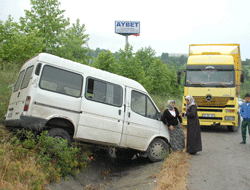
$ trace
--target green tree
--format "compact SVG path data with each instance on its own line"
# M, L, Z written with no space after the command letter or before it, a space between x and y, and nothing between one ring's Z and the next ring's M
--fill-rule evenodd
M79 18L78 20L77 18L75 25L74 22L71 27L68 28L65 32L60 35L60 38L56 38L58 39L58 44L60 44L56 47L55 54L61 57L82 63L87 64L87 60L88 56L87 54L89 50L87 42L89 40L88 36L90 36L88 34L84 34L85 30L85 26L83 23L81 26Z
M136 52L135 56L141 61L141 65L142 65L144 70L147 75L149 74L148 71L149 68L153 61L156 59L155 55L155 53L156 55L155 50L153 50L150 46L148 47L142 48Z
M98 54L97 58L94 60L93 67L103 70L110 72L115 72L115 67L117 67L117 66L116 62L115 57L112 53L112 52L108 50L109 51L102 51L102 52Z
M36 36L37 32L38 31L34 30L28 35L20 31L20 27L17 22L13 22L13 17L12 19L10 15L8 19L4 24L1 20L0 23L0 61L4 62L3 61L13 62L21 64L28 59L41 52L44 47L42 43L42 39L37 37ZM2 64L1 68L3 68Z
M150 92L152 88L152 84L149 79L149 77L146 77L146 75L144 71L142 65L141 67L141 62L138 58L133 55L133 47L128 44L127 43L124 50L119 49L119 53L120 55L118 61L117 68L116 66L115 72L116 74L121 75L134 80L140 83L145 87L148 92Z
M149 68L149 78L153 85L152 93L155 94L159 94L164 95L169 94L171 93L171 89L170 84L171 83L170 72L167 67L165 63L164 65L160 59L155 59Z
M34 30L38 30L37 31L36 37L41 37L43 40L43 44L45 44L45 49L44 47L43 52L51 53L54 54L54 50L58 45L58 38L61 34L65 32L66 28L70 23L68 18L66 19L65 19L63 14L65 10L59 10L60 2L57 1L59 0L31 0L31 11L27 10L25 10L25 17L21 17L20 20L21 26L21 30L28 34L32 33Z

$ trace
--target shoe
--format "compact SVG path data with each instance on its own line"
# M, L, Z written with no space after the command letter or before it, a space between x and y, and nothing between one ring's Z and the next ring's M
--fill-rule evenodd
M240 144L247 144L245 143L247 142L244 141L240 142Z
M191 152L188 154L194 155L197 153L195 152Z

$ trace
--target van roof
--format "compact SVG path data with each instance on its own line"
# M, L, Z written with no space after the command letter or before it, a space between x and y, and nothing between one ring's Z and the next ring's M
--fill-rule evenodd
M87 76L91 76L97 78L110 82L118 84L122 84L126 86L132 87L136 89L148 93L145 89L141 84L134 80L115 74L105 71L89 66L79 63L69 60L53 55L46 53L41 53L31 58L28 62L33 59L37 59L39 61L68 69L72 71L75 71L79 73L83 73L87 75Z

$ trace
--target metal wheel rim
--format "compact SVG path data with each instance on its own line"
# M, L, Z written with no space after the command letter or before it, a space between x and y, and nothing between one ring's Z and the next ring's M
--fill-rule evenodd
M156 159L161 159L166 155L166 151L163 144L161 143L154 143L151 148L150 152L151 156L155 158Z

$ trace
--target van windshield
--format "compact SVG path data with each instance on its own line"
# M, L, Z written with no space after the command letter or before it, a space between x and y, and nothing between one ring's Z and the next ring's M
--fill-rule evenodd
M81 95L82 88L83 78L80 74L75 73L61 69L46 65L47 66L44 66L42 74L39 85L41 89L42 89L59 93L75 97L80 97Z

